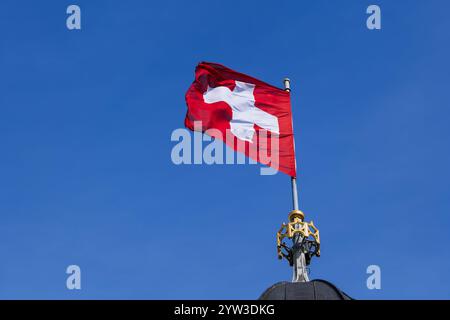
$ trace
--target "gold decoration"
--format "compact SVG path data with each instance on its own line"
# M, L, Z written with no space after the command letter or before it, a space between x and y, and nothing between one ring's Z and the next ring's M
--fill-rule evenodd
M306 256L308 264L312 256L320 257L320 240L319 231L311 220L309 223L304 221L305 214L299 210L293 210L288 217L290 222L287 224L283 223L277 234L277 253L279 259L286 258L292 266L292 249L283 241L287 238L292 240L298 234L302 239L302 243L307 245L302 245L302 249Z

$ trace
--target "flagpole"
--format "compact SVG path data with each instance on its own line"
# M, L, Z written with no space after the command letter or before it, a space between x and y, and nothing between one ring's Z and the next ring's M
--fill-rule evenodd
M277 251L279 259L286 258L293 269L293 273L292 282L309 282L308 270L307 267L310 263L313 256L320 257L320 240L319 231L315 226L313 222L306 222L304 213L299 210L297 184L296 177L291 177L292 198L293 202L293 209L289 214L288 219L289 223L283 223L277 234ZM284 80L285 91L290 92L290 80L286 77ZM284 241L289 239L292 243L291 247ZM295 156L295 139L294 141L294 158Z
M307 269L306 257L302 249L304 236L303 238L300 234L295 234L292 239L293 244L292 249L292 259L293 275L292 282L308 282L309 280ZM298 199L298 194L296 177L291 177L292 198L293 202L293 210L290 215L294 217L300 217L302 221L305 215L299 210ZM284 82L285 91L291 92L290 82L290 78L285 78L283 82ZM296 223L294 227L299 228L301 225ZM295 149L295 138L294 140L294 151ZM296 161L294 158L295 165L296 167Z
M299 210L298 199L297 182L295 177L291 177L292 196L293 204L293 210ZM290 79L288 78L284 78L283 83L284 81L285 91L289 92L291 91L290 84ZM294 151L295 149L295 139L294 141Z

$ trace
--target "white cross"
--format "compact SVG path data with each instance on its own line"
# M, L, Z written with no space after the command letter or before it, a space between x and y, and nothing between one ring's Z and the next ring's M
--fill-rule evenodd
M205 103L209 104L224 101L232 108L232 119L230 122L231 131L235 136L241 140L252 142L253 136L255 132L254 125L255 124L273 133L279 134L279 129L278 118L256 107L255 102L254 91L255 85L239 81L236 81L235 89L232 91L228 88L223 86L212 88L208 87L203 96Z

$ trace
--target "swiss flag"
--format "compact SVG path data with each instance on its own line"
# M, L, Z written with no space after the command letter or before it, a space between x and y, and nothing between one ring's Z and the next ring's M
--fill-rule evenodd
M203 62L196 67L194 81L186 93L186 101L188 109L185 120L185 126L190 129L204 132L223 141L234 150L243 153L254 160L283 172L292 177L296 177L296 170L291 108L290 101L290 93L286 91L241 73L232 70L220 64ZM217 132L222 134L212 134L208 131Z

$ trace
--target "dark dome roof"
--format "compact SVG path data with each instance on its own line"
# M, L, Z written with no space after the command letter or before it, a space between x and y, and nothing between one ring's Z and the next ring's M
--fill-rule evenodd
M309 282L280 282L275 284L269 288L260 296L259 300L353 300L349 296L340 290L330 282L323 280L314 280Z

